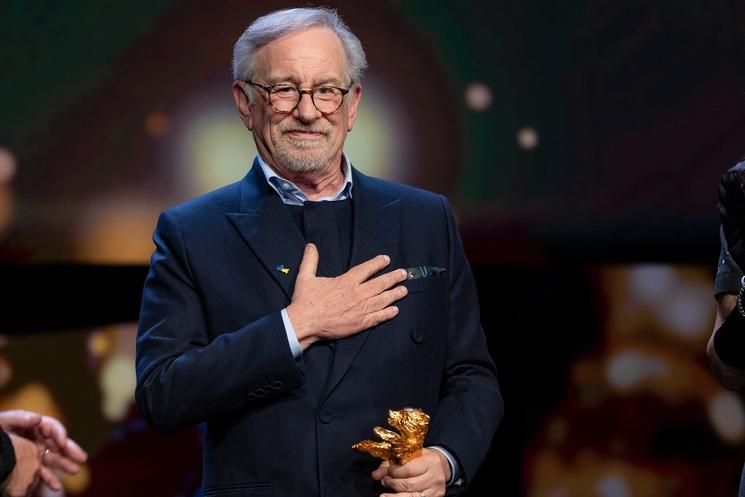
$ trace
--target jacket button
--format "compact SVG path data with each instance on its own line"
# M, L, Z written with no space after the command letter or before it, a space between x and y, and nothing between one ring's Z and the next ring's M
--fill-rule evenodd
M327 410L324 410L319 414L319 418L322 423L327 424L331 422L333 420L333 416L331 412Z
M277 380L272 383L273 387L278 390L281 389L284 385L282 381Z
M416 329L412 331L411 336L412 341L416 344L420 344L424 341L424 336L423 332L417 329Z
M255 393L251 392L246 395L247 400L252 401L256 400L257 396Z
M265 396L267 392L262 388L257 388L259 389L255 390L256 395L260 398Z

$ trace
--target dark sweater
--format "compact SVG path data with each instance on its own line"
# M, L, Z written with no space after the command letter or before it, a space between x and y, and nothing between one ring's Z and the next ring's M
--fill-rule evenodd
M312 243L318 248L319 260L316 276L335 277L344 273L348 268L351 253L352 231L352 199L337 201L305 202L303 206L286 205L295 223L307 243ZM303 367L306 377L306 387L313 393L313 397L320 400L334 357L335 341L318 341L303 352Z

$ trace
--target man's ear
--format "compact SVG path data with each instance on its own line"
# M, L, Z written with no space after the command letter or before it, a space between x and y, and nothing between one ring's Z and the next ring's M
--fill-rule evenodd
M253 121L251 105L245 92L240 82L234 80L232 88L233 97L237 108L238 108L241 119L249 130L252 130L253 126Z
M350 104L347 110L348 120L347 131L351 131L354 125L356 118L356 112L361 100L362 86L358 84L351 89L352 95L349 97L351 100Z

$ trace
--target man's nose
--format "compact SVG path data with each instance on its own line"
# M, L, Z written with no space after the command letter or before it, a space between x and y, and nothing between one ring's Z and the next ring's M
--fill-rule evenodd
M322 115L315 106L310 93L301 93L299 102L295 109L295 117L304 122L310 122L318 118Z

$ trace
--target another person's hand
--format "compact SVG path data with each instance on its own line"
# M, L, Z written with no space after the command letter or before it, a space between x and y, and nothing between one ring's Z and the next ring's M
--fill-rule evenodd
M370 279L375 274L390 264L390 258L386 256L378 256L351 268L345 273L335 278L316 277L316 273L319 259L317 248L312 244L307 244L299 270L291 303L286 310L294 329L303 350L319 339L336 339L351 335L393 318L398 314L398 308L391 304L407 295L407 288L402 286L391 287L407 279L407 274L404 269L394 270L374 278Z
M36 487L41 477L40 472L42 468L40 458L41 454L38 446L34 442L13 433L8 433L14 450L16 462L15 467L7 478L2 484L3 495L11 497L24 497L30 495Z
M87 454L76 442L68 437L65 427L57 419L43 415L41 421L36 430L36 439L38 444L46 447L42 453L42 468L40 474L42 481L53 490L58 490L62 488L62 484L58 476L60 473L75 474L79 472L81 464L87 460Z
M728 250L734 260L740 268L745 269L745 170L734 168L722 175L719 190L719 202L718 206Z
M80 469L80 465L87 460L87 453L73 440L68 438L66 429L62 423L53 417L40 415L33 412L21 410L0 411L0 426L9 433L26 439L35 444L41 465L39 476L42 482L53 490L59 490L62 486L57 474L61 472L69 474L76 474Z
M444 455L437 450L424 448L421 455L411 460L402 466L383 462L372 474L373 479L378 480L386 487L394 491L396 493L383 493L381 497L429 497L444 497L447 483L451 477L450 465Z

